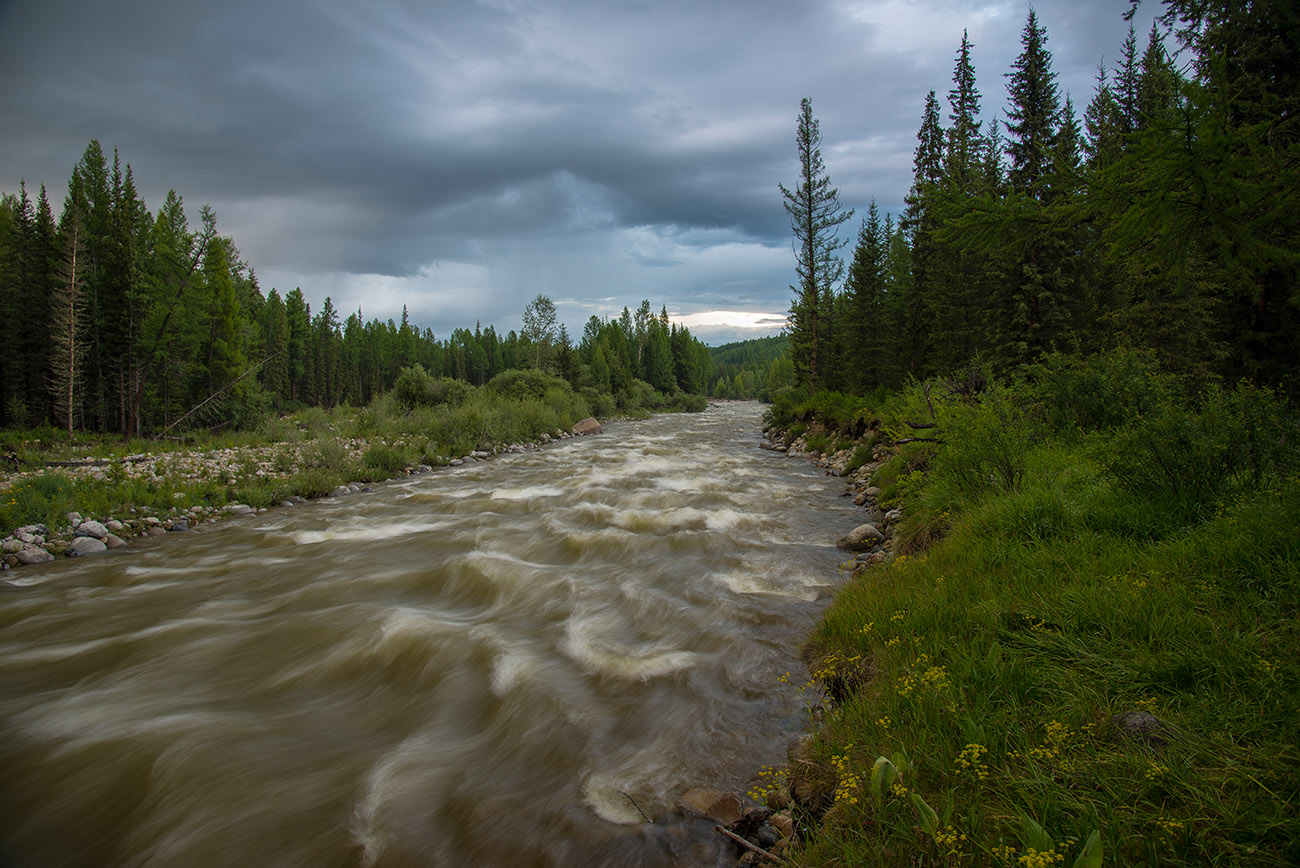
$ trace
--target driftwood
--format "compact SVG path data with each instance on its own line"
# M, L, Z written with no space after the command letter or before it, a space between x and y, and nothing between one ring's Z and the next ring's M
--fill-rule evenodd
M653 822L638 805L630 794L624 791L618 791L630 801L647 823L653 824Z
M774 862L781 864L786 864L784 859L756 845L744 838L732 832L720 825L715 825L715 830L731 840L752 852Z

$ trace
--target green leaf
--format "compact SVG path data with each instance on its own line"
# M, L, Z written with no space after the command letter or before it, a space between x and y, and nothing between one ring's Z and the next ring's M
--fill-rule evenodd
M1074 868L1101 868L1103 857L1103 852L1100 830L1093 830L1086 842L1083 850L1074 863Z
M1055 844L1042 827L1033 819L1026 816L1024 820L1024 845L1028 848L1032 848L1040 852L1044 852L1054 849Z
M986 661L990 667L996 667L1001 659L1003 652L1003 646L995 640L992 644L986 656Z
M933 837L937 834L939 827L939 819L937 814L918 793L914 792L909 796L918 814L919 820L924 830Z
M872 769L870 785L871 792L878 809L882 806L884 793L894 781L897 774L897 770L894 764L887 757L881 756L875 761Z

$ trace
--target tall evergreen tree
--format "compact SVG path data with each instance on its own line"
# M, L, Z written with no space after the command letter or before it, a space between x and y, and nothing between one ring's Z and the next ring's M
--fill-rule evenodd
M971 55L971 44L965 30L961 41L953 76L953 88L948 93L951 125L948 130L945 174L950 185L963 192L969 192L976 184L977 168L981 158L980 121L980 95L976 83L976 77Z
M869 205L867 217L862 221L844 289L844 312L841 323L847 339L842 343L849 349L844 360L846 386L859 393L870 391L891 379L888 373L893 361L889 338L894 329L886 310L886 267L888 239L874 198Z
M801 383L812 393L821 383L820 356L827 341L827 301L843 275L844 265L838 253L848 242L838 238L838 227L852 216L854 211L842 209L837 189L831 187L820 150L821 140L820 124L813 114L811 100L803 98L797 122L796 142L800 171L799 183L792 189L779 185L795 237L794 246L798 283L790 287L795 296L789 312L791 352Z
M1047 37L1045 29L1040 25L1035 11L1031 8L1022 35L1022 49L1013 66L1008 85L1007 127L1010 137L1007 147L1011 163L1007 178L1013 190L1040 198L1045 177L1050 170L1060 108L1055 74L1052 70L1052 57L1046 47Z
M79 418L84 396L84 361L87 355L87 299L86 278L89 268L88 246L80 206L74 201L65 209L60 230L63 253L51 302L51 395L60 421L65 427L70 440Z

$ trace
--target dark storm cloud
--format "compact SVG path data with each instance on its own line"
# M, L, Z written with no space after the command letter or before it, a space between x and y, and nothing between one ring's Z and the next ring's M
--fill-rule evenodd
M175 187L193 212L206 201L258 271L358 295L374 276L406 277L412 310L444 310L457 291L497 300L491 314L514 316L537 290L595 308L612 292L634 306L642 291L685 312L709 298L779 312L788 304L789 228L775 185L795 182L794 121L800 97L810 96L822 125L827 166L847 205L862 208L873 195L884 210L898 210L910 179L913 138L927 89L946 94L962 27L970 27L987 117L1000 116L1005 73L1016 53L1027 7L1017 3L800 2L627 2L496 0L441 2L306 0L223 2L45 0L0 4L1 74L0 191L45 181L56 194L90 138L121 150L151 208ZM1098 59L1118 54L1125 0L1093 4L1051 0L1037 4L1062 81L1081 113ZM455 282L436 263L459 264Z

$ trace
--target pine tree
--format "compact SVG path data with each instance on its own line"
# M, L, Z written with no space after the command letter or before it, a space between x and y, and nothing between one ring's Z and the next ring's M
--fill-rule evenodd
M857 242L844 287L844 314L842 321L848 353L844 361L846 386L860 394L874 389L891 379L885 371L892 366L892 355L888 342L893 330L887 316L885 295L887 247L888 241L874 198L869 205L867 216L860 225Z
M927 95L921 125L916 136L918 143L914 153L914 177L905 205L901 228L909 235L911 276L908 284L905 308L903 348L900 361L905 369L917 377L931 372L930 349L934 324L934 310L931 295L935 275L940 269L940 255L934 235L939 223L936 205L939 184L942 179L944 133L940 124L939 104L935 93L932 89Z
M1129 136L1137 129L1139 113L1138 105L1139 97L1139 64L1135 29L1130 21L1127 36L1123 45L1121 60L1115 71L1115 95L1121 132L1125 136Z
M977 88L975 72L971 58L971 44L964 30L953 76L954 88L947 93L951 109L946 156L945 174L949 184L959 191L970 192L976 185L977 168L981 157L980 122L978 118L980 110L980 94Z
M81 408L85 375L83 361L87 353L86 339L87 321L86 275L89 269L86 235L80 209L74 200L65 211L60 231L63 253L52 298L51 335L51 370L50 383L53 402L60 420L65 426L69 440L73 435L74 425Z
M1094 94L1085 111L1083 150L1086 156L1089 171L1096 172L1114 164L1122 155L1124 146L1123 129L1120 107L1109 84L1106 68L1100 65L1097 73Z
M1049 171L1060 109L1055 74L1052 70L1052 58L1046 47L1046 30L1039 25L1036 13L1031 7L1022 35L1022 51L1015 62L1009 77L1008 91L1007 128L1011 136L1007 146L1011 161L1008 180L1013 190L1035 197L1041 196L1044 180Z
M801 178L794 189L779 185L795 237L794 246L798 284L790 286L795 296L789 312L791 352L801 382L811 393L820 386L824 373L820 368L822 350L827 340L827 304L843 274L844 264L838 253L848 242L838 238L838 227L853 215L852 208L845 212L839 201L838 190L831 187L820 150L821 138L819 121L813 116L811 99L803 98L797 123L796 142Z

